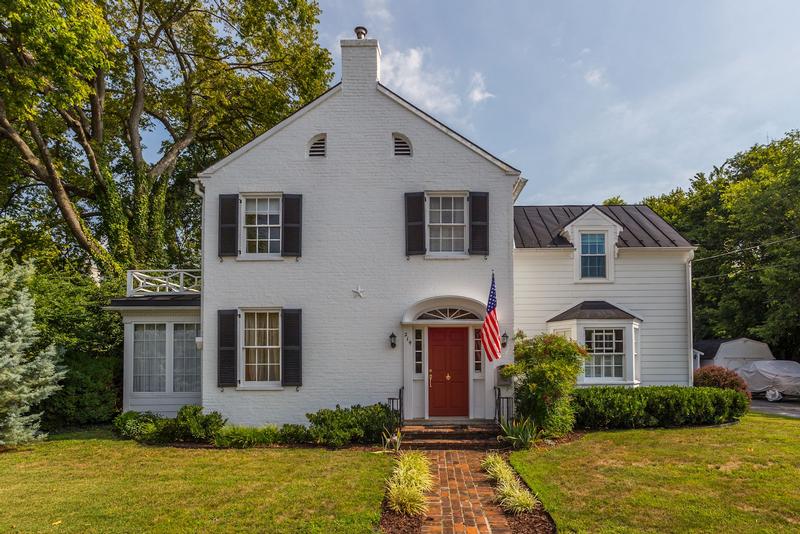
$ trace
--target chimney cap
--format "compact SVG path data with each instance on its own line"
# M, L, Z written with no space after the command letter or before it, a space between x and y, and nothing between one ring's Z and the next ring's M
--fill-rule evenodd
M356 33L356 38L360 40L365 38L368 32L367 28L363 26L358 26L354 29L355 35Z

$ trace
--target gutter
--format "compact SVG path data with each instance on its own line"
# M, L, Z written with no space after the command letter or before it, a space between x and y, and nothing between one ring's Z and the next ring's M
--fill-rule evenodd
M690 386L693 386L694 362L693 335L693 307L692 284L692 262L694 251L689 256L686 262L686 290L687 312L687 330L688 351L689 373L688 382Z

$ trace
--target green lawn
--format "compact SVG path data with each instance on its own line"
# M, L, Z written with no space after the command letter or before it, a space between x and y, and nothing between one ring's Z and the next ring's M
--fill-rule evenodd
M800 420L751 414L735 425L721 427L593 432L576 441L549 449L514 453L510 461L537 494L555 520L560 531L669 532L703 531L714 532L800 532Z
M305 532L333 533L373 532L379 520L384 481L390 472L391 462L389 456L357 451L331 451L320 449L262 449L240 450L188 449L142 446L134 442L115 440L107 430L53 436L51 440L0 454L0 532L200 532L204 531Z

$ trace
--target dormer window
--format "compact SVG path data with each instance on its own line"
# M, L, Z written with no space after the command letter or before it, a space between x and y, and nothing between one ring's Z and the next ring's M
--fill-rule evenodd
M407 137L406 137L401 134L397 133L393 134L394 150L394 156L405 156L409 157L412 155L412 151L411 144Z
M592 278L607 279L606 233L582 233L580 235L580 273L581 279L590 279Z
M309 152L308 153L309 157L326 157L326 134L321 134L312 138L309 148Z

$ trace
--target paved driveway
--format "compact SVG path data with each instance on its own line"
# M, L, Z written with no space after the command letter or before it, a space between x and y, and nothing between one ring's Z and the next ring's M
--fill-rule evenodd
M800 418L800 401L788 401L770 402L760 399L753 399L751 407L752 411L762 413L779 415L796 418Z

